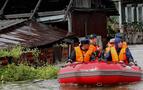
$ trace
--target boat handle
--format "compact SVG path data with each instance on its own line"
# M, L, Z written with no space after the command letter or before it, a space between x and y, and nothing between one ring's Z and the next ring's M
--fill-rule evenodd
M104 85L100 82L98 82L97 81L96 86L100 87Z

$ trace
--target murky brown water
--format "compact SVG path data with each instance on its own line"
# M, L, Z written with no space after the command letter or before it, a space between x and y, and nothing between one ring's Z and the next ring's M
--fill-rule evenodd
M0 86L0 90L143 90L143 81L135 83L125 85L109 86L105 87L101 87L85 86L78 86L68 85L64 85L60 86L58 82L56 81L58 80L49 80L47 81L41 81L25 82L17 82L13 83L1 84ZM138 64L143 68L143 45L132 45L134 46L130 46L130 48L135 60L137 60Z

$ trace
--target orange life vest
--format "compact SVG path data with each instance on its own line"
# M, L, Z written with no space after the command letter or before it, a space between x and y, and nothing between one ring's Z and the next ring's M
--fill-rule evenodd
M89 49L93 51L94 52L98 51L97 50L97 46L94 46L92 43L89 47Z
M115 44L110 44L110 42L108 42L107 47L105 49L105 54L106 54L110 51L111 47L115 46L113 45Z
M110 51L111 45L108 41L107 47L105 49L105 54L106 54Z
M118 56L116 49L114 48L116 47L111 47L111 51L112 61L114 62L125 61L123 62L127 63L126 50L127 49L123 47L120 52Z
M100 46L96 46L92 44L91 44L89 48L89 50L93 53L97 52L99 47ZM102 53L99 51L98 55L95 56L95 58L97 61L100 55Z
M90 60L91 54L92 56L93 51L90 49L87 51L85 51L81 50L80 46L73 48L75 49L76 57L76 62L89 62Z
M106 47L105 50L105 54L107 54L110 50L111 47Z

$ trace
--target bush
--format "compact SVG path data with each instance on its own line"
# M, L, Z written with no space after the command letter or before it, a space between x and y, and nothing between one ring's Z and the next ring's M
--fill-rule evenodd
M23 47L20 46L16 46L12 48L9 52L10 52L10 56L14 57L15 58L19 58L22 53Z
M37 69L37 73L39 74L37 74L39 79L53 79L57 77L58 68L57 68L53 66L49 66L45 67L41 67Z
M119 28L118 24L117 17L113 17L115 16L111 17L110 17L107 22L107 26L108 34L112 34L110 35L115 34L116 34Z
M5 57L10 56L10 54L8 50L6 49L1 49L0 52L0 57Z
M49 66L34 68L26 65L22 65L22 64L18 66L17 66L13 64L11 65L9 65L4 67L0 69L0 78L1 76L0 80L3 81L23 81L27 80L42 79L52 79L57 77L58 68L54 66Z

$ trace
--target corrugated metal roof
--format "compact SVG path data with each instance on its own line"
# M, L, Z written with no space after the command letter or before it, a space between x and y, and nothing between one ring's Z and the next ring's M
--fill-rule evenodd
M14 45L19 44L29 47L34 47L50 44L58 41L66 37L71 36L66 34L69 32L56 28L56 27L49 26L51 25L48 26L44 24L39 23L32 21L28 21L22 24L22 26L18 27L15 28L15 29L5 33L1 33L0 36L0 48L1 48Z
M16 19L12 20L0 20L0 30L7 28L12 26L23 22L27 20L25 19Z

